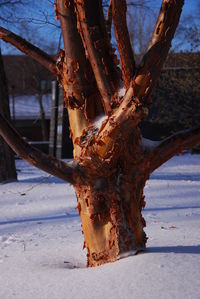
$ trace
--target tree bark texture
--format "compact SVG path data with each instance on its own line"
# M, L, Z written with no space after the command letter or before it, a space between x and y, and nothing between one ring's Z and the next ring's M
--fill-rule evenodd
M188 132L182 132L165 140L153 148L148 148L143 145L138 125L148 114L151 104L150 96L159 78L160 73L170 47L180 16L184 0L163 0L160 12L150 44L141 64L136 68L126 23L126 1L110 0L107 30L111 23L111 11L120 59L121 72L110 41L110 29L107 33L103 12L101 0L57 0L55 4L56 16L60 21L64 44L64 49L59 52L57 62L53 61L45 54L7 31L0 29L0 38L13 44L40 62L55 73L63 87L65 104L68 110L72 140L73 141L75 166L67 164L40 153L25 143L0 115L0 133L3 137L19 155L34 165L71 183L75 189L78 201L77 208L81 217L83 234L85 241L83 246L87 248L88 266L95 266L116 260L121 257L135 253L145 248L147 239L144 231L145 223L142 213L145 203L143 191L151 172L181 150L192 147L199 143L200 135L200 127ZM118 93L120 75L122 75L126 95L122 96ZM96 123L101 117L100 126ZM26 47L19 46L20 41Z
M104 263L113 261L129 254L134 254L145 248L147 239L144 231L145 221L141 213L145 205L143 190L146 182L149 176L147 169L148 164L145 157L138 129L134 134L130 134L126 139L119 141L113 153L117 157L111 167L109 163L102 165L97 169L92 165L93 169L89 172L90 176L89 184L82 184L75 187L78 200L78 208L82 222L82 228L85 240L84 245L87 248L88 266L96 266Z
M3 139L4 138L0 137L0 182L15 179L17 179L16 170L15 166L14 155L10 148L7 144ZM9 96L8 93L7 83L4 68L2 57L0 51L0 113L3 113L8 120L10 121Z

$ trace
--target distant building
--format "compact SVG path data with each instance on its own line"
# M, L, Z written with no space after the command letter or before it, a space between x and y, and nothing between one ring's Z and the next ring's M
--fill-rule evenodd
M200 107L200 80L200 52L195 53L171 53L168 57L156 89L152 95L153 103L149 116L140 126L144 137L154 140L159 140L174 133L179 130L193 127L199 125ZM50 126L51 110L52 105L51 82L56 79L51 73L38 63L26 56L21 55L9 56L3 56L8 83L10 98L10 106L11 114L14 124L23 136L34 143L37 142L42 149L48 152L48 145ZM57 149L55 154L59 153L63 157L72 157L72 148L71 141L67 137L69 134L68 127L67 112L63 110L63 100L60 98L61 115L58 123L59 129L56 133L56 128L54 125L54 137L60 133L60 127L66 127L58 139L61 143L56 145ZM39 100L42 100L45 121L41 122L41 106ZM47 127L47 138L44 140L44 127Z
M52 104L52 82L55 78L47 69L29 57L22 55L5 55L3 57L8 84L10 103L10 110L13 123L22 136L28 140L28 142L48 153L49 149L50 124ZM67 139L67 144L65 147L65 155L62 150L58 150L63 153L60 157L72 157L72 148L71 141ZM63 106L63 99L60 105ZM65 121L68 127L68 120ZM62 148L64 145L57 145ZM63 138L59 138L60 141Z

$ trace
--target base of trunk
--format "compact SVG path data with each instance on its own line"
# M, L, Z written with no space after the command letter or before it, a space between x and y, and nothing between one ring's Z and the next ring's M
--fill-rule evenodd
M115 185L101 178L91 186L87 186L77 187L76 190L78 201L78 208L81 218L82 224L82 228L85 240L83 248L87 248L88 266L92 267L115 261L119 259L130 255L134 255L138 252L144 250L147 238L143 229L145 225L145 222L141 214L141 210L144 205L143 188L143 183L140 191L131 184L131 190L127 190L122 194L117 191Z

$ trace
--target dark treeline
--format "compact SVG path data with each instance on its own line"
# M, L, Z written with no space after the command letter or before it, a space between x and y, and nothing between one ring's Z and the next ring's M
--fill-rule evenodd
M198 126L200 117L200 67L199 63L200 59L200 53L191 53L187 52L183 53L171 53L168 57L163 70L157 87L152 96L152 108L148 118L141 126L144 136L156 140L161 139L180 130Z

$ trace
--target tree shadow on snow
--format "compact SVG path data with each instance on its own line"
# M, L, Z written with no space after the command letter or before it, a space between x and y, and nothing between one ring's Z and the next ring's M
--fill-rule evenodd
M200 207L200 205L192 206L193 205L189 206L178 206L166 207L150 208L145 208L143 212L145 213L146 212L150 212L163 211L178 210L193 209L199 209Z
M48 260L43 263L43 267L57 269L72 270L81 269L85 269L87 268L86 261L85 262L78 260L77 260L73 258L68 258L67 260L54 262L53 261L53 264L51 260Z
M180 174L163 173L153 173L150 178L150 180L164 180L181 181L200 181L200 175L198 174Z
M18 219L10 220L0 221L0 225L17 224L29 222L43 222L47 221L58 220L74 218L79 218L79 217L78 213L74 214L76 213L72 214L67 213L63 215L60 215L47 216L35 217L31 217L23 219Z
M200 254L200 245L196 245L190 246L178 245L180 246L171 246L155 247L151 247L147 248L147 252L154 253L168 253L185 254Z
M19 177L18 182L21 183L37 183L48 184L52 183L56 184L57 183L62 184L66 184L68 183L58 178L51 176L37 176L35 177L20 179Z

